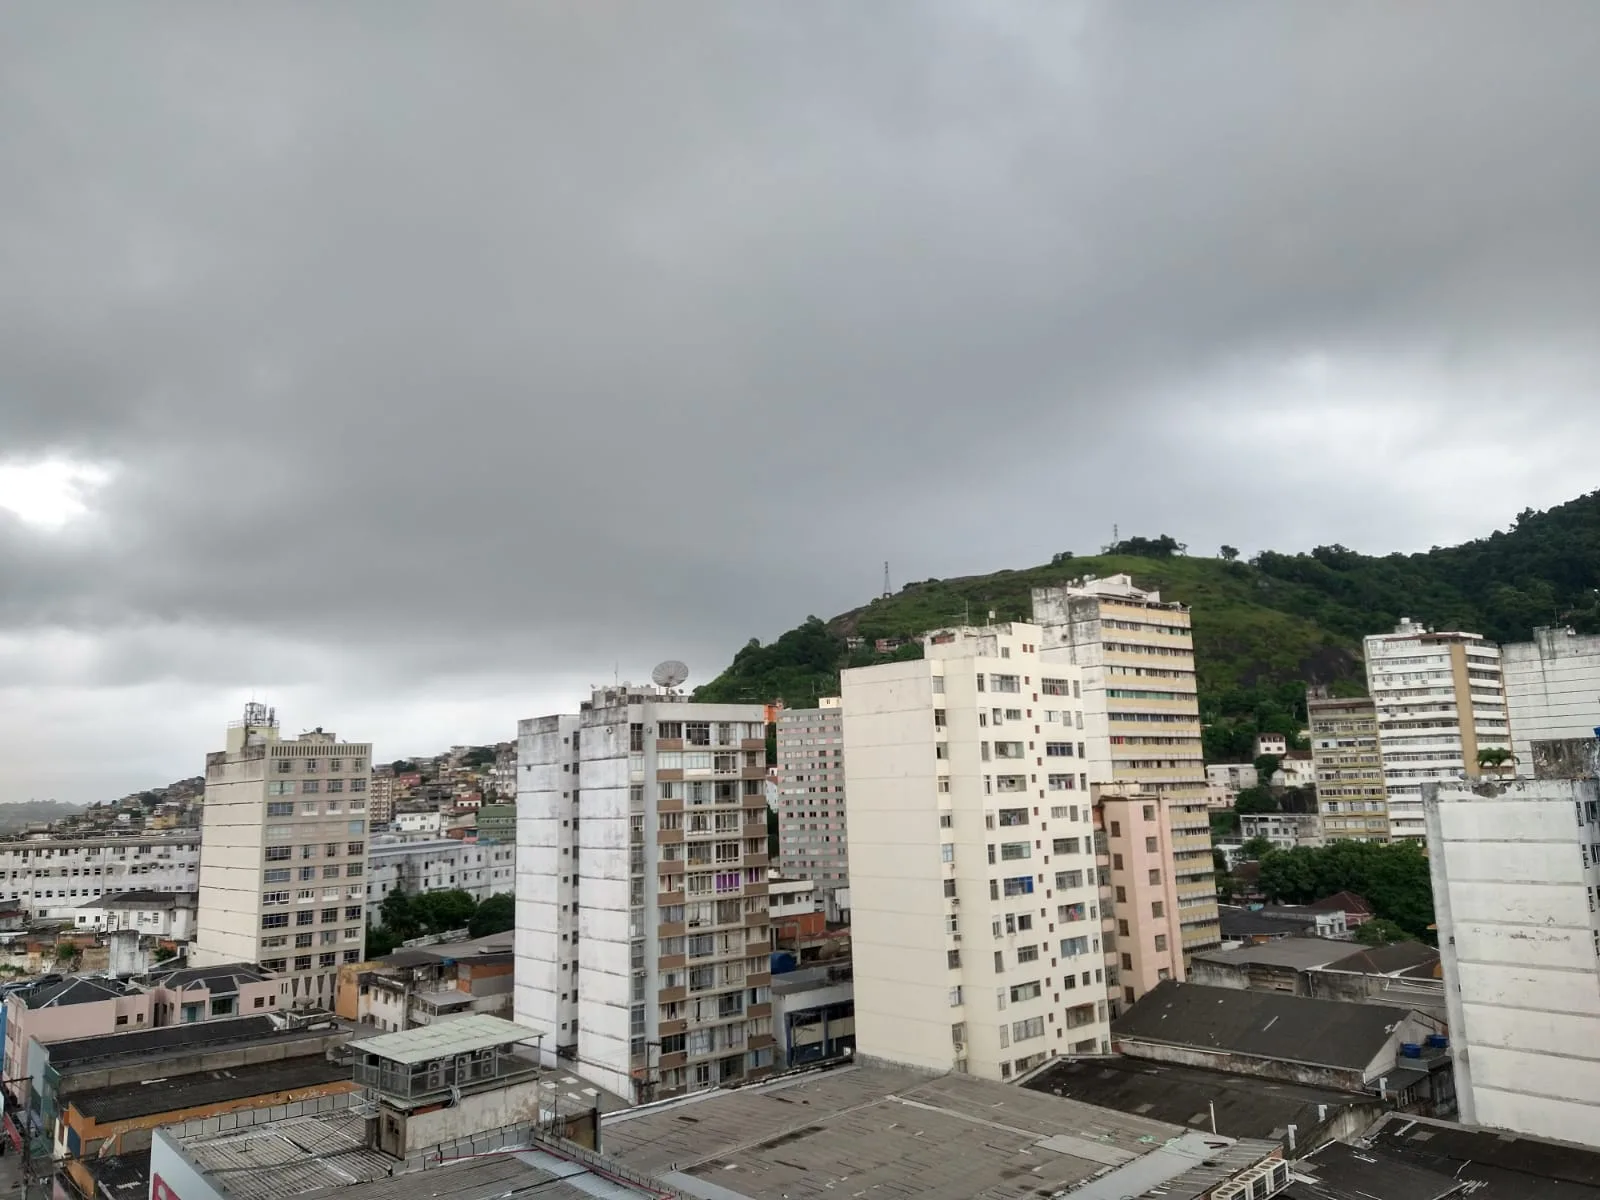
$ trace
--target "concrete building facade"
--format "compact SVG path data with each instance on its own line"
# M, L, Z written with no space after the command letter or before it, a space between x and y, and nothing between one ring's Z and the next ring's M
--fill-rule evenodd
M1511 748L1499 647L1475 633L1431 631L1406 617L1393 633L1367 636L1364 643L1368 689L1375 705L1391 839L1425 839L1422 796L1425 784L1457 782L1464 774L1477 774L1479 750Z
M1081 668L1085 719L1104 731L1109 743L1111 774L1107 782L1157 798L1168 827L1184 954L1220 945L1209 819L1208 778L1203 760L1190 613L1185 606L1135 586L1130 576L1121 575L1059 587L1033 589L1034 621L1042 627L1042 657L1046 664L1069 663Z
M1517 774L1528 778L1533 775L1531 744L1536 741L1590 737L1600 724L1600 636L1579 636L1567 627L1542 627L1534 630L1534 641L1501 646L1503 671Z
M1593 739L1589 740L1590 778L1461 782L1429 786L1423 804L1461 1122L1600 1146L1600 876L1600 786L1593 777Z
M1094 816L1098 857L1102 934L1112 1018L1164 981L1186 977L1177 876L1173 870L1174 829L1157 795L1122 791L1099 789Z
M366 884L367 918L374 925L381 923L380 905L385 897L397 888L412 894L451 890L464 890L480 903L494 895L514 892L516 849L514 844L481 842L471 843L456 839L401 840L382 837L370 845Z
M1377 709L1371 698L1312 698L1307 699L1318 810L1323 840L1388 841L1389 832L1387 797L1378 734Z
M778 713L777 730L779 846L779 866L785 877L811 879L826 891L847 883L846 808L844 765L843 720L839 697L822 698L815 709L784 709Z
M274 713L254 702L228 730L226 749L207 755L199 900L191 963L200 967L249 962L279 977L282 1005L332 1007L339 965L361 961L364 953L367 849L366 799L370 774L371 744L343 742L319 729L290 740L281 738Z
M1080 722L1083 682L1077 667L1043 663L1038 626L1012 623L941 630L924 636L925 658L844 671L842 676L856 1034L861 1054L931 1070L957 1070L994 1080L1013 1079L1057 1054L1103 1052L1110 1036L1090 783L1110 771L1103 747L1096 759Z
M86 902L104 895L133 890L194 893L197 889L201 845L197 830L154 832L75 837L40 834L0 839L0 897L23 908L31 919L76 919L77 910Z
M676 691L622 685L596 690L578 714L529 719L519 723L516 1020L544 1034L544 1055L576 1059L595 1083L635 1099L665 1096L760 1077L772 1068L764 706L695 704Z

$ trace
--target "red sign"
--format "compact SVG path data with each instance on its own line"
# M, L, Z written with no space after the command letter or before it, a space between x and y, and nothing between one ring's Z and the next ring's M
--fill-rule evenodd
M177 1193L170 1188L159 1174L152 1174L150 1200L181 1200Z

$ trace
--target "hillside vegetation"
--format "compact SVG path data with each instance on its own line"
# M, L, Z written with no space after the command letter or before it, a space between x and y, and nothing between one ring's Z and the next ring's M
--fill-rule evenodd
M1265 552L1244 563L1223 546L1221 558L1190 555L1170 537L1127 539L1105 554L1081 558L1063 553L1047 566L907 584L900 592L823 622L815 616L766 645L752 638L723 673L696 691L697 700L773 702L802 707L837 691L840 669L921 655L915 643L883 655L871 650L876 638L913 639L928 629L957 623L1030 618L1032 587L1121 573L1192 608L1200 699L1209 761L1246 760L1256 731L1295 733L1303 727L1305 687L1323 685L1337 694L1363 694L1360 637L1390 629L1404 615L1438 628L1471 629L1501 642L1526 640L1537 625L1565 623L1582 632L1600 632L1600 491L1543 512L1523 511L1510 528L1458 546L1374 558L1335 544L1296 554ZM865 650L848 651L849 636L866 638Z

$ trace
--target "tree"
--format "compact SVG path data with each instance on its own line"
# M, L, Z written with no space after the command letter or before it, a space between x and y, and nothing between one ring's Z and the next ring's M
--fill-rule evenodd
M417 935L419 923L418 915L413 908L412 897L398 884L382 900L379 907L380 925L391 934L397 942L406 940Z
M1495 747L1480 749L1477 753L1477 763L1480 768L1499 770L1508 763L1516 761L1515 756L1507 749Z
M381 925L368 930L365 941L366 947L366 958L371 959L380 958L393 952L400 944L401 940L390 930Z
M1268 839L1264 837L1254 837L1244 843L1240 853L1242 858L1248 861L1262 862L1272 855L1278 852L1278 848Z
M1053 554L1050 566L1060 566L1072 560L1074 556L1073 551L1064 551Z
M422 893L410 899L410 905L421 934L435 934L467 928L478 907L478 903L469 892L460 888Z
M1280 801L1270 788L1263 786L1241 789L1235 799L1235 811L1242 815L1257 813L1269 813L1282 811Z
M513 929L515 925L515 899L513 893L497 893L480 903L467 924L469 932L473 938L483 937Z
M400 759L402 760L395 760L391 765L391 770L396 774L408 774L416 771L416 764L410 760Z
M153 956L155 963L163 963L177 957L177 951L171 947L165 946L158 946L154 952Z
M1257 774L1258 785L1263 787L1271 784L1275 775L1281 768L1281 757L1268 754L1263 754L1256 757L1252 762Z
M1428 859L1414 840L1387 844L1346 841L1317 848L1302 846L1286 851L1276 851L1262 859L1259 883L1264 893L1274 901L1301 904L1310 903L1344 890L1364 896L1373 906L1375 915L1392 922L1415 937L1427 939L1434 917Z
M1394 921L1374 917L1357 927L1354 933L1355 940L1367 946L1382 946L1396 942L1417 940Z
M1219 556L1224 562L1233 562L1237 560L1239 555L1238 549L1229 545L1224 545L1220 547Z
M81 956L81 948L73 942L63 941L57 943L54 956L57 963L68 964L75 963Z

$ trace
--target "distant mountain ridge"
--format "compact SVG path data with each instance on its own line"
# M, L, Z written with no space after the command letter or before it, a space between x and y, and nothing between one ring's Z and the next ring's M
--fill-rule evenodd
M1246 759L1256 731L1294 733L1303 727L1305 687L1318 684L1336 694L1363 694L1361 637L1390 629L1405 615L1438 628L1469 629L1501 642L1527 640L1537 625L1568 624L1580 632L1600 632L1600 490L1542 512L1524 510L1508 529L1456 546L1419 553L1368 556L1335 544L1292 555L1266 551L1246 563L1231 556L1190 556L1170 537L1126 539L1102 554L1083 558L1063 553L1048 565L952 579L919 581L825 622L815 616L766 645L753 638L718 677L696 690L696 699L722 702L783 700L791 706L810 706L818 696L837 694L840 669L921 655L916 643L881 652L874 648L879 639L914 639L930 628L971 621L1029 619L1032 588L1121 573L1192 608L1199 688L1208 762ZM866 640L861 649L849 650L848 636Z
M58 820L85 811L84 806L50 800L31 800L16 802L0 802L0 833L19 833L32 824Z

